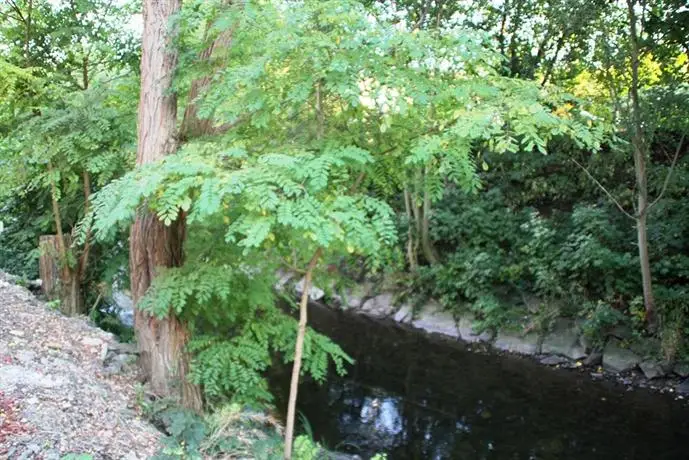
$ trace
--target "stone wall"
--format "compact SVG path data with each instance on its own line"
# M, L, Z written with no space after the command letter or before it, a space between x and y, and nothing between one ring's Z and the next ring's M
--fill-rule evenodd
M479 332L476 328L476 319L470 312L456 316L436 302L431 301L415 311L410 305L395 305L395 292L376 292L371 285L360 285L345 291L345 295L335 295L327 299L327 305L347 310L381 320L394 321L400 325L472 344L481 343L494 350L532 356L545 365L565 367L593 367L595 376L602 372L613 374L625 374L634 373L648 380L664 378L677 380L689 377L689 363L680 363L670 367L657 359L659 347L653 340L634 337L631 330L624 328L615 328L606 338L602 346L594 347L582 332L581 322L568 318L558 318L554 320L550 329L546 331L534 331L504 330ZM290 275L284 275L281 279L280 288L291 286L299 296L303 290L303 282L294 280L290 282ZM314 286L309 293L312 301L323 301L327 295L323 289ZM689 381L677 386L678 391L689 392Z

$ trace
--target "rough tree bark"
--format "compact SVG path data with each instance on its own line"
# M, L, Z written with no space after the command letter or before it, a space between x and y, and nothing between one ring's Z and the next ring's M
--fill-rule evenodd
M51 286L51 295L59 297L60 303L60 310L66 315L71 316L83 313L84 304L81 289L81 261L75 266L70 266L71 235L65 235L62 229L63 225L58 199L58 190L53 171L52 163L48 162L48 168L50 177L51 199L52 211L56 229L56 236L51 239L40 239L39 244L43 260L44 275L49 278L53 271L46 266L54 264L58 273L59 283L54 280L48 282ZM50 262L51 257L54 261Z
M170 91L174 69L177 62L177 53L170 46L172 32L169 28L170 18L181 8L181 0L145 0L143 6L144 28L142 44L141 85L138 127L137 166L159 161L177 150L177 141L175 136L177 108L176 95ZM199 411L202 405L200 389L186 380L190 360L185 350L189 334L186 325L172 313L162 320L135 309L135 329L140 353L142 369L156 394L179 398L184 406ZM139 215L132 226L130 238L130 256L131 290L135 306L146 293L159 268L178 266L182 264L185 223L183 217L167 227L150 213L144 212Z

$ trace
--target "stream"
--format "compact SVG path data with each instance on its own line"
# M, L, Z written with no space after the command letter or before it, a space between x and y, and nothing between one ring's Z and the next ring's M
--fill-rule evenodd
M675 401L672 397L605 381L593 381L587 373L546 367L526 358L473 352L467 345L439 338L361 316L311 305L309 321L311 326L332 338L356 361L343 378L333 374L323 386L307 380L300 385L298 409L306 418L315 439L329 449L359 455L366 460L376 453L386 453L389 459L623 459L657 460L689 458L689 409L684 401ZM285 368L271 378L278 407L285 407L291 369Z

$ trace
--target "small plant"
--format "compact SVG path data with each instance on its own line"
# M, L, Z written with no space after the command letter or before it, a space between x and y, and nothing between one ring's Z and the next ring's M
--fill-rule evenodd
M282 428L277 420L264 412L247 411L237 404L230 404L222 407L207 418L208 435L204 440L200 450L205 458L234 458L281 459L283 447L282 436Z
M61 460L93 460L94 457L90 454L82 453L70 453L61 457Z
M323 449L307 435L299 435L294 441L293 458L301 460L317 460Z
M181 408L174 407L174 408L167 409L160 414L159 418L169 436L163 440L164 448L158 454L156 458L161 460L174 458L191 459L198 459L202 458L200 451L201 446L206 436L207 428L205 420L195 413Z
M622 312L613 308L606 302L600 300L595 303L591 302L587 303L583 310L585 320L582 326L582 332L591 342L593 346L599 348L603 346L607 333L616 326L624 323L628 320Z
M516 317L514 308L504 305L495 297L491 295L483 295L476 300L472 305L472 311L477 314L479 318L474 325L477 332L482 332L488 330L495 331L504 327L516 324Z

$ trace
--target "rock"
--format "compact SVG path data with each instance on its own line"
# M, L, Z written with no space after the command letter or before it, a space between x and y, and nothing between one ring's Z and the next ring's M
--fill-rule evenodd
M104 369L106 375L112 375L121 373L125 370L128 365L133 363L135 359L132 355L120 354L122 355L116 355L108 359Z
M103 362L104 362L107 356L109 350L108 345L107 343L103 343L101 347L100 357L100 361Z
M63 454L84 452L96 458L122 459L130 451L142 458L152 458L161 447L158 442L161 434L145 420L123 413L136 397L135 384L138 378L134 369L107 382L103 377L103 368L100 359L104 347L113 341L112 337L98 329L83 317L68 317L61 315L20 287L13 285L6 285L0 279L0 394L0 405L6 412L0 415L0 425L9 421L9 426L0 427L0 458L59 460ZM23 331L23 338L10 334L11 330ZM86 337L88 346L81 342Z
M315 457L320 459L335 460L361 460L361 456L354 454L347 454L338 452L328 451L324 449L320 449L322 450L318 453L320 454Z
M596 347L596 345L592 339L585 335L586 334L581 333L579 339L579 343L582 348L588 353L591 353Z
M659 339L649 337L641 338L637 337L630 343L629 348L638 355L644 358L651 358L658 355L661 350L661 344Z
M679 383L675 388L676 392L682 394L689 394L689 379L685 379L685 380Z
M38 454L42 451L40 445L33 443L27 445L25 451L19 457L20 460L26 460L30 459L35 458L34 454Z
M404 304L400 307L395 314L393 318L396 322L406 323L410 323L413 319L413 308L409 305Z
M545 365L552 366L563 364L568 362L570 361L566 358L562 356L552 355L550 355L543 358L539 361L540 363Z
M382 317L386 317L392 315L394 311L393 301L395 296L391 293L383 293L367 300L362 306L360 311L370 316L379 318Z
M134 321L134 308L132 298L121 290L114 289L112 295L112 299L115 304L115 310L118 318L125 326L133 327Z
M641 358L631 350L621 347L620 341L616 339L610 339L603 352L603 357L602 361L605 369L615 372L623 372L634 368L641 362Z
M647 379L652 379L664 376L665 372L663 370L660 365L653 361L645 361L641 363L640 362L639 367Z
M317 287L312 285L309 290L309 297L312 301L316 301L321 300L325 296L325 292L321 289ZM295 286L295 290L297 294L301 296L303 294L304 288L305 279L303 277Z
M61 456L59 452L55 450L50 450L43 453L42 452L43 458L43 460L60 460Z
M418 316L411 324L415 327L430 333L436 333L455 338L459 338L460 336L456 321L451 312L445 311L438 303L431 302L420 309Z
M497 349L521 354L532 355L540 352L540 338L538 334L534 333L529 333L525 335L522 335L516 332L503 330L499 332L497 337L493 345Z
M603 353L597 350L593 350L586 358L583 362L584 365L589 366L597 366L601 364L602 364L603 357Z
M46 345L48 348L56 350L60 350L62 345L56 342L47 342Z
M626 325L622 324L614 327L608 334L610 336L615 337L622 340L631 340L634 336L633 329Z
M679 376L684 378L689 377L689 363L683 362L676 364L673 369L673 372Z
M356 309L361 308L365 300L370 297L374 287L369 281L362 284L357 284L352 287L345 290L344 297L341 301L342 305L347 307Z
M24 365L30 365L35 359L36 361L37 356L35 352L28 350L21 350L17 352L16 357L18 361Z
M125 343L115 342L108 345L109 351L120 354L138 354L138 349L136 344L132 343Z
M94 347L98 347L102 346L103 342L101 339L93 337L84 337L81 341L81 343L87 346Z
M20 330L11 330L10 329L9 334L14 336L17 337L24 337L24 332Z
M40 279L37 279L33 280L29 280L27 283L27 287L32 290L37 290L41 289L42 285L42 280Z
M294 277L294 273L289 272L285 272L281 270L277 270L279 271L275 274L278 279L274 286L274 288L278 290L282 290L290 280Z
M51 376L42 374L34 370L19 366L11 365L0 366L0 390L10 386L17 386L33 392L38 388L57 388L68 383L64 377Z
M341 303L345 306L349 308L357 309L361 307L362 306L364 302L364 298L359 296L353 295L347 295L346 294L345 299L343 299Z
M578 360L586 357L586 352L584 347L579 344L579 335L576 327L573 321L562 319L557 319L551 332L547 335L543 341L541 351L542 353L562 355L573 360Z
M458 329L461 339L466 342L473 343L481 341L488 342L492 340L493 336L489 331L485 331L479 334L475 334L474 327L475 317L470 314L464 314L459 318L458 325Z

